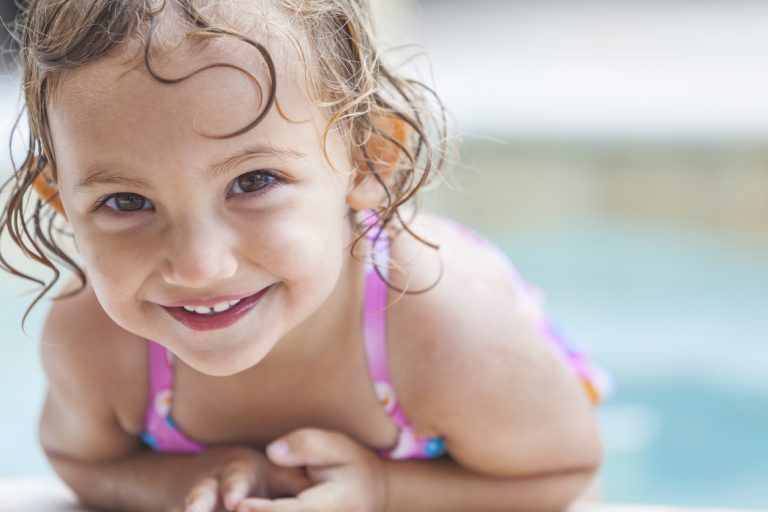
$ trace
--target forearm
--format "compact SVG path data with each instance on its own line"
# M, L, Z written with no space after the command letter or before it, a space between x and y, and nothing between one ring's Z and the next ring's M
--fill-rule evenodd
M580 495L594 476L594 471L587 469L518 478L495 478L477 474L461 467L449 459L437 461L387 461L388 494L389 498L386 512L444 512L473 510L479 512L501 511L506 512L559 512Z
M58 474L72 489L83 504L101 510L143 512L153 512L168 511L182 499L182 494L189 482L190 476L201 472L204 467L211 467L222 454L211 450L199 456L163 454L143 450L116 460L96 463L76 461L68 458L49 454L49 460Z

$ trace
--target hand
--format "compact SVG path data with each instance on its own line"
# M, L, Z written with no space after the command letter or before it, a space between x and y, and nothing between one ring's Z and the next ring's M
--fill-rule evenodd
M236 511L244 499L250 496L270 497L294 496L309 486L309 482L301 468L285 468L272 464L265 455L257 450L245 447L213 447L191 459L189 469L180 480L180 491L175 494L183 497L176 500L178 504L172 512L205 512Z
M384 512L387 507L388 491L385 462L372 451L341 433L312 429L300 429L270 444L266 453L274 464L288 468L306 467L306 473L312 486L292 498L275 499L247 498L240 503L237 512Z

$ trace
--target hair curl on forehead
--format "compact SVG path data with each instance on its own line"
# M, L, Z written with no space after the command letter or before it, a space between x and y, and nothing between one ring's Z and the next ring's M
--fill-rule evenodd
M0 191L8 196L0 215L0 237L6 233L25 255L53 271L53 279L47 283L15 267L0 251L0 266L13 274L33 281L43 287L25 313L23 323L33 306L51 289L61 275L56 262L73 271L81 280L81 291L87 279L73 256L61 248L56 236L66 232L66 225L56 205L56 163L48 117L48 109L66 72L100 59L121 47L137 46L145 69L157 80L171 85L214 67L230 67L250 76L246 70L227 63L210 64L182 76L166 76L155 68L153 60L156 50L168 43L167 33L159 29L161 18L170 18L181 39L214 40L223 38L250 45L261 55L269 72L269 83L263 86L251 76L264 98L251 123L221 137L233 137L254 128L273 107L287 119L279 102L279 87L271 54L262 43L250 37L247 23L265 23L280 30L292 40L303 65L309 93L327 116L324 141L332 128L339 130L348 144L349 153L360 163L357 172L374 179L383 189L384 200L376 209L377 224L356 223L350 215L356 235L351 252L369 230L392 227L393 237L404 232L432 247L436 247L413 233L401 213L442 167L447 149L445 111L433 91L419 82L399 75L381 61L381 50L376 42L368 0L27 0L14 30L19 43L25 105L12 133L21 132L24 113L28 119L26 155L19 165L13 162L13 174ZM30 191L42 180L55 192L41 199ZM386 180L382 171L387 166Z

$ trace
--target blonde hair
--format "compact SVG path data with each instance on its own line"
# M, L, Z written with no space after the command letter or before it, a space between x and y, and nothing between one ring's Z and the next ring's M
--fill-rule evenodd
M36 282L43 287L25 314L51 289L61 275L53 261L57 261L78 275L83 289L87 280L83 271L55 240L55 220L61 212L57 207L56 168L47 110L64 72L97 60L119 46L138 41L142 43L145 65L154 78L170 84L215 66L236 67L229 64L209 65L181 78L167 79L154 71L151 61L156 24L160 14L169 13L187 29L183 36L202 39L231 38L254 46L261 54L270 70L272 83L262 108L252 123L228 137L244 133L256 125L273 106L281 108L275 97L277 85L270 54L264 46L227 22L240 7L269 5L309 42L309 55L303 58L308 83L317 103L329 114L325 134L337 127L349 142L349 150L366 164L358 171L370 173L383 188L386 199L376 210L379 227L395 225L430 246L411 231L400 213L403 206L412 201L442 166L446 154L445 111L433 91L418 81L405 78L384 64L375 38L368 0L277 0L271 1L239 0L30 0L16 25L23 76L23 91L29 131L26 157L0 191L9 195L0 215L0 236L6 233L27 256L54 271L53 281L46 283L16 268L0 252L0 266L13 274ZM51 196L32 198L30 190L44 181L54 186ZM373 225L355 225L357 237L350 251ZM390 179L384 180L380 174L381 165L395 166ZM20 130L22 111L13 131Z

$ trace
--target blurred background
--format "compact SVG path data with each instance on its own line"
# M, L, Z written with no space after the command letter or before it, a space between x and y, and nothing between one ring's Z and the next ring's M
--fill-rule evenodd
M768 508L768 228L768 2L761 0L474 0L378 0L382 37L389 45L415 44L390 56L395 63L404 55L427 53L408 65L435 87L454 116L462 157L449 178L454 187L441 187L424 197L424 207L459 219L500 244L527 278L547 292L550 312L614 375L617 393L599 412L607 450L602 478L605 501ZM45 306L33 311L25 337L18 326L32 287L21 280L0 276L0 477L50 473L35 441L35 423L44 389L35 343ZM0 140L7 141L12 121L19 110L18 74L7 61L0 79ZM0 152L0 177L11 172L7 149ZM0 15L10 21L14 12L11 0L1 0Z

